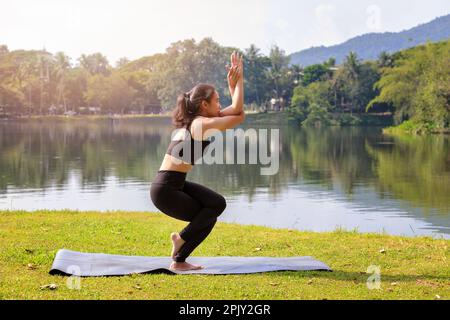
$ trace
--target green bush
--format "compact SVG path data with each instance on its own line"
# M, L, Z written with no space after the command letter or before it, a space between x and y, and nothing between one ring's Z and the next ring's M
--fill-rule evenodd
M356 126L361 125L362 121L360 118L350 114L345 113L341 113L336 120L341 126Z
M436 125L433 123L429 121L422 122L415 119L411 119L403 121L401 124L397 125L399 126L390 127L385 129L385 132L396 133L414 133L412 134L428 133L432 131L434 129L436 129Z
M308 115L306 119L302 122L302 126L328 126L333 124L331 116L326 107L323 107L315 103L312 103L308 108Z

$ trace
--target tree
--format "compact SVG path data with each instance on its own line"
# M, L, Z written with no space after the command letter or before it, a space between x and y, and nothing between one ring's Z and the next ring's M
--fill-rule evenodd
M130 107L135 90L129 86L127 82L118 73L114 73L107 77L101 74L95 75L89 78L86 95L86 100L89 105L101 108L103 112L113 113L114 112L123 114Z
M86 105L85 97L88 86L88 82L90 75L88 71L80 67L76 67L69 70L66 76L66 84L64 88L67 106L67 110L78 111L80 107L85 107Z
M332 119L326 107L325 107L314 102L309 105L308 110L308 114L305 120L301 123L303 127L304 126L327 126L331 124Z
M355 111L360 112L365 112L366 107L372 99L374 99L378 95L378 90L374 89L374 84L379 80L380 76L376 63L377 62L366 62L361 64L358 68L358 76L357 81L353 83L353 87L351 93L352 101Z
M355 52L350 52L343 63L342 74L340 74L344 77L347 88L346 92L349 99L350 105L350 110L352 113L354 106L355 108L356 97L358 93L358 84L360 69L360 63Z
M229 61L229 57L234 48L223 48L209 38L205 38L201 42L197 44L194 39L180 41L171 44L164 55L160 56L156 64L150 80L151 85L158 88L158 97L164 109L169 110L173 108L175 104L176 98L180 93L188 91L196 84L200 82L213 84L222 97L227 96L228 86L226 80L225 64Z
M118 73L113 73L108 79L106 88L107 92L107 104L111 111L123 114L130 109L134 95L135 95L136 91L128 85L128 84Z
M5 45L0 45L0 56L9 53L8 47Z
M355 52L350 52L348 56L346 57L344 62L343 65L343 69L345 74L348 79L352 81L356 81L358 77L360 63Z
M286 79L285 76L288 70L289 60L290 62L290 57L285 55L285 51L281 49L276 45L271 47L269 56L271 64L270 68L266 73L271 80L274 87L275 98L278 98L282 96L283 89L283 85L285 85L287 81L282 81Z
M87 89L84 95L86 101L89 106L97 107L101 108L102 112L112 112L111 107L108 103L109 103L109 99L108 95L109 91L107 79L106 75L100 74L96 74L88 78L87 85Z
M322 113L324 112L328 113L332 110L332 106L330 102L332 99L332 94L329 80L320 82L314 82L307 86L300 85L295 88L291 103L289 109L290 118L302 123L308 116L312 110ZM329 124L326 120L323 124ZM325 116L324 119L329 117Z
M268 98L266 94L269 90L268 91L269 84L269 80L266 72L270 66L271 62L269 58L262 55L259 48L258 49L253 43L249 48L245 49L244 69L245 69L245 101L246 103L255 102L259 105L261 105L263 100Z
M57 99L56 103L59 105L62 101L64 107L64 111L67 112L67 100L66 96L67 90L67 78L69 71L71 67L70 58L62 52L57 52L54 57L54 78L56 82Z
M392 55L391 55L385 51L384 51L382 52L381 52L378 58L378 66L379 68L392 67L393 65L394 60Z
M304 68L303 73L302 85L307 86L312 83L317 81L322 80L326 77L325 76L329 75L329 71L327 66L322 64L315 64Z
M336 59L334 57L330 57L324 64L327 68L330 68L335 66L336 64Z
M116 68L121 68L130 62L130 60L128 58L124 57L120 58L116 63Z
M395 109L395 123L400 123L404 120L410 119L416 122L418 131L427 131L433 128L445 128L449 126L450 114L450 64L448 58L450 54L450 40L432 44L432 43L406 50L396 56L392 67L383 69L382 76L375 86L381 93L369 103L367 110L377 103L388 103L393 105Z
M79 64L82 68L86 69L92 75L101 74L105 75L105 76L110 74L111 70L111 68L107 59L107 58L100 53L93 53L95 54L88 55L82 54L80 58L78 58Z

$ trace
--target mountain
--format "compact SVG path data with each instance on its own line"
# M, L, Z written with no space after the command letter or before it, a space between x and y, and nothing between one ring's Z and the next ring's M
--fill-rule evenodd
M426 43L428 41L435 42L450 39L450 14L434 19L433 21L419 25L411 29L395 33L391 32L379 33L371 33L355 37L341 44L327 47L323 46L308 49L291 54L291 64L298 64L304 66L320 63L322 63L331 57L335 57L337 65L341 63L351 50L356 52L358 57L363 60L373 60L377 59L380 53L384 51L391 53Z

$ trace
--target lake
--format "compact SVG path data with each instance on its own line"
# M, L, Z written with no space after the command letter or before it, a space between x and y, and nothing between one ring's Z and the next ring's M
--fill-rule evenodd
M413 236L422 235L450 239L450 137L445 135L419 136L383 136L380 127L356 127L300 128L293 125L255 122L249 117L242 129L255 128L279 129L279 169L276 175L260 175L261 164L233 164L197 165L187 176L188 180L200 183L224 195L228 204L218 221L311 231L331 231L339 229ZM171 137L172 130L169 118L64 121L46 120L16 120L0 121L0 210L66 209L106 211L117 210L157 212L150 199L149 190L151 182L159 167Z

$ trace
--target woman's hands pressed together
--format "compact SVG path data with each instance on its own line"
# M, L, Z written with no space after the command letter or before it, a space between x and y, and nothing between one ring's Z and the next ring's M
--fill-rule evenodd
M242 118L242 121L245 117L245 113L243 109L244 93L244 88L243 81L244 77L243 56L235 51L231 55L231 66L227 65L226 68L228 73L227 77L230 94L232 98L232 104L226 108L219 111L219 117L230 116L238 116Z
M227 77L230 94L232 97L234 94L234 90L239 79L242 78L243 74L243 59L242 55L240 55L235 51L233 51L230 58L231 62L231 66L227 64L226 67L227 73Z

